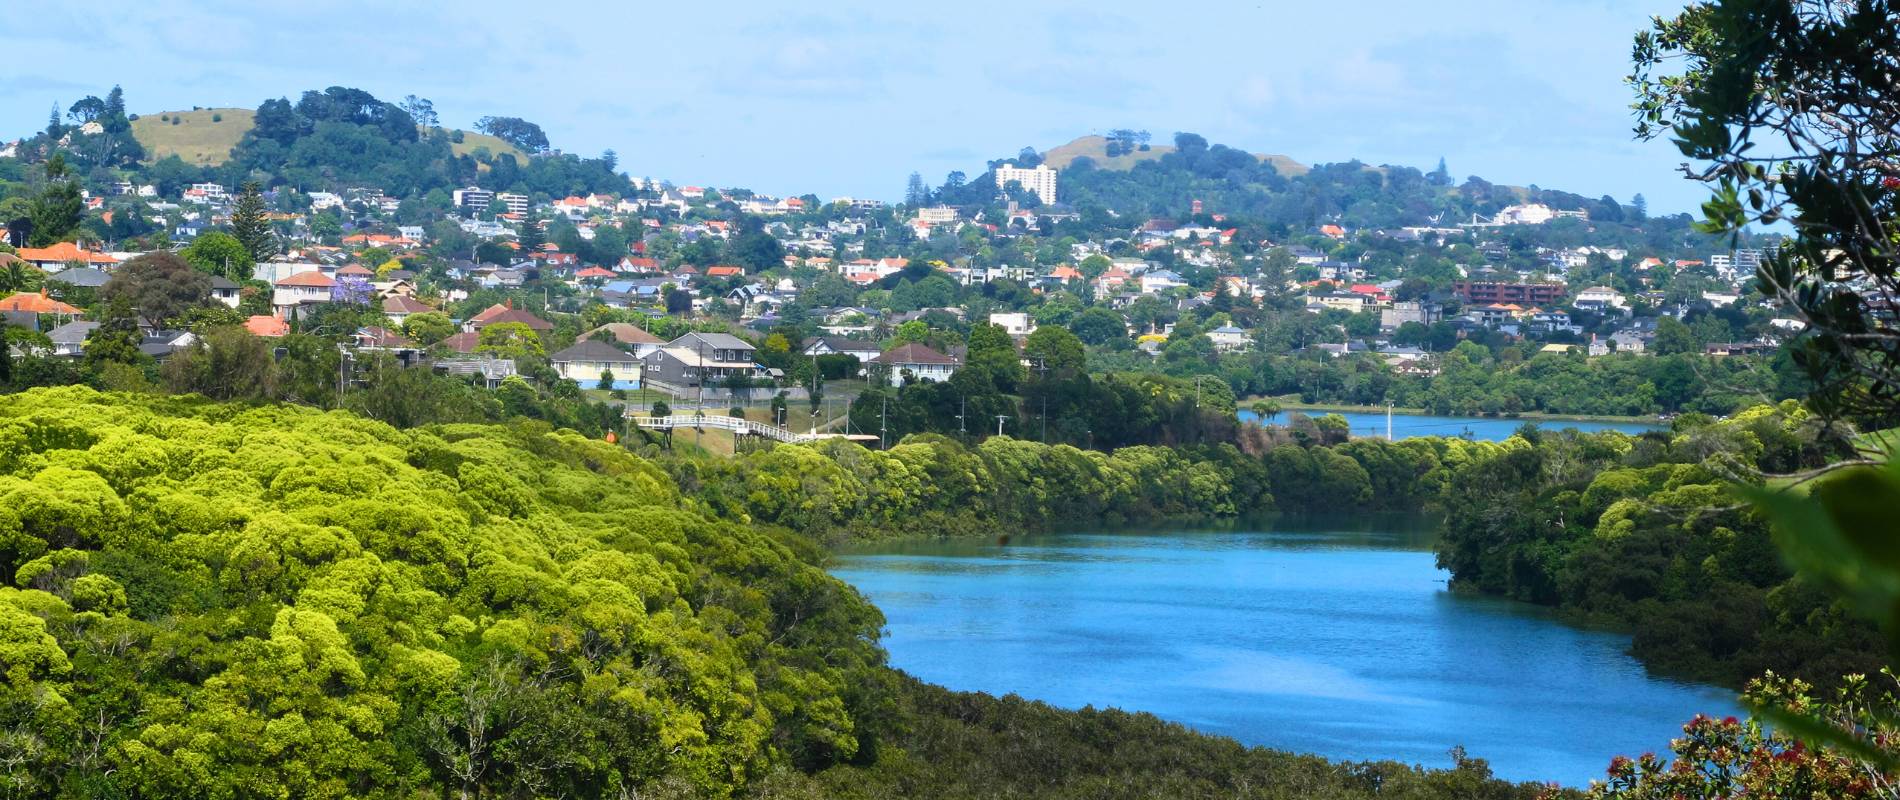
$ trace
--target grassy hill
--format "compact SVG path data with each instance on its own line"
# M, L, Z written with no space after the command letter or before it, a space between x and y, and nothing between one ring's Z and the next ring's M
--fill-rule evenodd
M1127 170L1142 161L1160 158L1176 148L1168 145L1153 145L1148 151L1137 151L1111 158L1107 154L1107 138L1099 135L1091 135L1078 138L1066 144L1050 149L1043 154L1045 163L1056 169L1065 168L1077 158L1086 156L1093 160L1098 168L1118 170ZM1291 176L1303 174L1309 170L1307 166L1284 155L1256 154L1257 158L1272 164L1282 175Z
M152 160L156 160L175 155L188 163L198 165L219 165L227 159L232 149L254 124L254 111L249 109L221 108L144 115L132 121L132 132Z
M463 142L451 144L454 155L460 156L472 153L477 149L484 148L494 155L498 156L505 153L513 154L519 162L528 159L528 154L511 144L494 136L470 131L463 131Z
M144 115L132 121L133 133L153 161L176 154L189 164L215 166L228 159L232 150L254 125L254 111L250 109L218 108ZM452 150L459 157L483 148L495 155L510 153L523 162L528 157L525 152L496 137L476 132L463 132L463 142L452 144Z

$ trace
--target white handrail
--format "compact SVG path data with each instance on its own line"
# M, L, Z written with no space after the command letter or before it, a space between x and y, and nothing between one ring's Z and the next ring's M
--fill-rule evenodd
M826 437L796 433L785 427L729 416L675 414L663 417L630 415L626 417L636 426L653 429L698 428L713 428L763 436L782 442L798 442L811 441Z

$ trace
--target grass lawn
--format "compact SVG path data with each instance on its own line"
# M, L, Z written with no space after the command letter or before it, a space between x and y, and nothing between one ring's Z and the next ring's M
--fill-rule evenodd
M254 109L220 108L190 111L164 112L142 116L132 122L133 132L153 162L175 154L189 164L215 166L227 161L232 150L254 125ZM529 155L497 137L465 130L462 142L450 144L455 156L469 155L482 148L494 155L511 154L524 163ZM180 121L176 124L170 122L174 118Z
M133 134L146 151L148 160L155 161L175 154L188 164L213 166L221 164L229 158L231 151L254 124L254 113L251 109L223 108L144 115L132 122ZM174 125L170 119L180 120Z

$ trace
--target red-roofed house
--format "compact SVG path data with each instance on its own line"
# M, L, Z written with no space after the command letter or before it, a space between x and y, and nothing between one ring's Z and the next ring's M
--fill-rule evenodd
M286 321L270 315L254 315L247 318L244 324L245 329L254 335L261 337L272 338L286 336L290 331L290 326Z
M496 304L471 317L464 325L465 331L478 332L489 325L512 322L520 322L536 332L550 331L554 329L553 324L522 310L513 308L511 300L504 304Z
M725 277L742 276L746 274L744 267L733 265L716 265L708 268L706 272L708 277Z
M402 295L387 297L383 300L383 312L393 325L401 326L411 315L435 312L434 308L410 296Z
M660 265L657 259L643 256L624 257L617 266L618 270L624 272L648 273L659 271Z
M616 277L616 273L611 270L596 266L590 266L576 273L575 278L579 280L606 280Z
M289 318L301 305L330 303L337 281L317 269L293 274L277 281L274 285L272 304L280 318Z
M84 250L73 242L62 242L43 248L19 248L18 253L19 258L49 272L60 270L69 262L77 262L97 267L119 263L116 259L103 254Z
M20 292L0 301L0 312L18 312L53 315L77 315L81 313L80 309L49 297L43 288L40 292Z

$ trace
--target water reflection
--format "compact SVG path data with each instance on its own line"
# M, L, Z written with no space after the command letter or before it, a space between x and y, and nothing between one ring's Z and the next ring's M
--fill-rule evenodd
M1568 627L1527 605L1450 593L1433 562L1431 520L1362 517L1353 519L1275 519L1218 531L1121 530L1012 538L1011 542L907 542L840 555L833 571L865 592L887 615L886 643L895 666L951 688L1023 695L1068 707L1111 706L1142 710L1251 743L1351 759L1388 758L1444 767L1449 747L1462 744L1506 777L1579 783L1597 775L1612 754L1661 748L1693 713L1736 713L1727 692L1651 678L1626 654L1624 637Z

